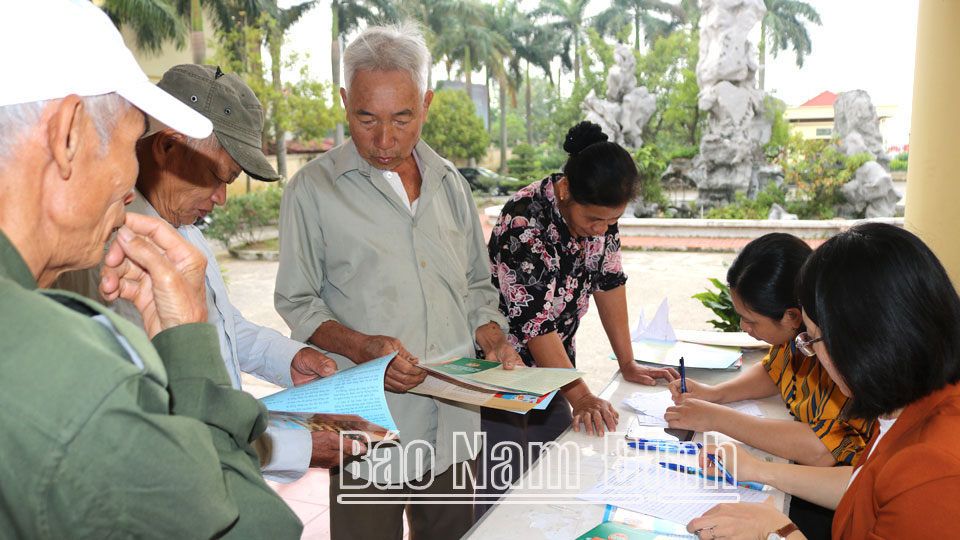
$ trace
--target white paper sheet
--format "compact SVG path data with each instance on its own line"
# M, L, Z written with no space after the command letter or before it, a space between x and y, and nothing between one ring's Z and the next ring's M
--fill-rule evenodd
M677 340L673 328L669 321L669 306L668 299L664 298L658 308L652 320L648 324L645 317L645 311L641 307L641 315L635 328L631 333L631 341L637 341L647 339L651 340L672 342Z
M663 419L666 409L674 405L670 391L662 391L654 393L636 392L622 402L637 412L640 425L667 427L667 422ZM729 403L723 405L752 416L759 417L765 417L755 400L743 400Z

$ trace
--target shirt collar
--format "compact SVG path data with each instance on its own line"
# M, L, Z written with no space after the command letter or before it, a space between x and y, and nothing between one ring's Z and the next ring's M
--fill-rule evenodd
M369 178L374 167L361 157L351 137L339 147L331 150L330 152L336 152L334 159L334 181L337 182L349 172L357 171ZM442 159L421 139L417 143L414 150L421 174L425 179L430 169L441 171L443 167Z
M29 290L33 290L38 288L36 280L26 263L16 248L9 240L2 230L0 230L0 277L5 277L12 280L22 287Z

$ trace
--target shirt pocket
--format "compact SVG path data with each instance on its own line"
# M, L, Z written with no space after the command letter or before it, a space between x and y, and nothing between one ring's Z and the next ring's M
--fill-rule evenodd
M468 267L468 257L466 240L464 235L461 231L454 229L446 229L441 232L440 239L440 248L437 253L438 259L435 263L438 276L446 283L453 292L465 298L468 296L468 283L467 279Z

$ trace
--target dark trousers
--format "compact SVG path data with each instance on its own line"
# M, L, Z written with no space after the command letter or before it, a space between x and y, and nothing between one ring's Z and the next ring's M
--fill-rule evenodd
M789 517L798 527L808 540L830 540L832 523L834 511L794 496L790 502Z
M540 456L540 448L535 445L531 447L531 443L544 443L556 440L572 423L572 415L570 405L559 392L547 408L541 411L534 410L522 415L497 409L485 408L481 409L481 430L487 434L483 455L478 456L478 483L477 494L489 497L479 498L475 507L477 520L493 505L498 498L492 496L504 494ZM495 459L492 455L493 448L498 442L513 441L520 445L521 453L512 452ZM506 461L506 457L511 465L510 469L500 466ZM512 472L508 478L507 472Z
M401 540L403 535L403 513L407 513L410 540L455 540L461 538L474 524L473 501L474 486L472 480L475 468L475 461L457 463L438 476L425 488L417 489L407 486L382 489L372 485L358 489L349 486L362 486L368 482L340 469L331 469L330 480L330 519L332 540ZM337 502L337 495L415 494L427 495L456 494L465 498L464 504L418 504L416 498L384 499L395 503L354 504ZM466 486L458 489L454 487L453 470L458 467L458 482ZM410 482L415 487L423 486L424 482Z

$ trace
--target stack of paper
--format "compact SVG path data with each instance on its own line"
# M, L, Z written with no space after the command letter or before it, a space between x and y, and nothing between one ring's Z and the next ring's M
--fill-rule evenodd
M679 367L679 359L683 357L687 368L738 370L742 365L741 346L749 346L766 345L741 333L727 338L721 333L675 331L669 321L669 303L664 297L652 320L647 322L643 308L637 324L631 335L634 359L648 365Z
M389 410L384 393L384 377L387 367L397 353L388 355L300 386L287 389L265 397L260 400L270 411L270 424L282 427L308 429L312 431L364 432L371 442L396 438L398 430ZM352 438L362 439L363 435L355 434Z
M476 359L461 358L434 364L419 364L428 374L427 378L410 392L425 394L466 403L518 412L545 408L555 393L557 389L581 377L582 373L574 369L544 368L518 368L506 371L498 362Z
M739 369L742 364L742 354L739 348L713 346L679 341L669 342L650 340L632 342L634 359L648 365L679 367L679 358L684 357L686 368L733 370Z

